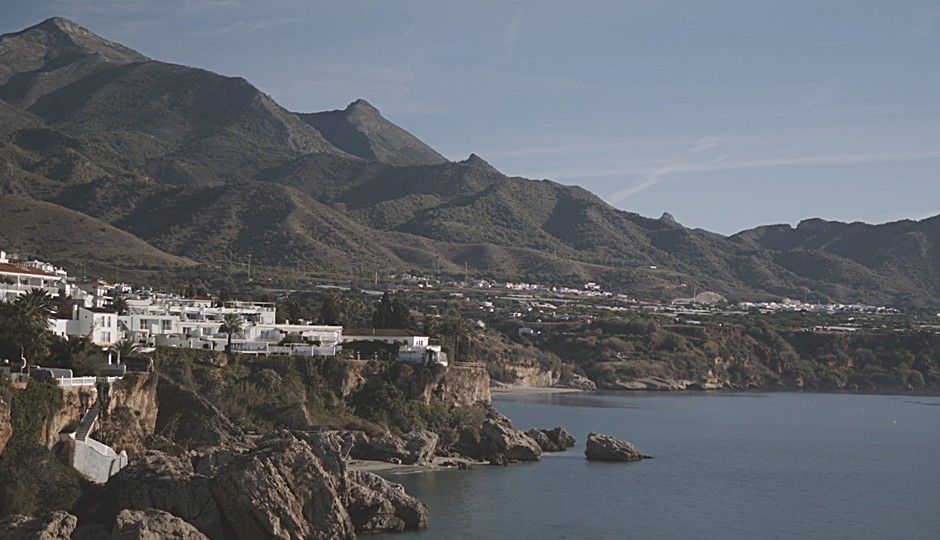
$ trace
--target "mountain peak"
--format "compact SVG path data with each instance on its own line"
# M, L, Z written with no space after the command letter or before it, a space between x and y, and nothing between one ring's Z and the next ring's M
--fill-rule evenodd
M19 38L37 45L41 45L51 48L66 48L77 47L89 53L96 53L109 62L124 63L150 60L146 56L99 36L72 20L62 17L52 17L22 31L2 37Z
M493 171L498 173L499 171L484 159L475 153L471 153L467 159L460 162L462 164L483 168Z
M380 114L377 108L364 99L360 98L349 104L345 110L346 112L351 113L357 111L367 111L367 112Z
M0 97L14 105L25 108L41 95L55 90L70 81L74 81L76 75L86 75L106 69L111 66L150 60L137 52L101 37L69 19L54 17L19 32L0 35L0 57L4 58L0 66ZM16 88L3 88L15 75L32 72L42 74L42 89L35 85L23 86L27 81ZM61 72L61 77L55 74Z
M660 219L660 221L666 222L678 225L678 223L674 216L668 212L663 212L663 213L659 219Z
M298 115L303 120L321 133L331 144L348 153L368 160L394 165L425 165L445 163L445 158L405 130L384 118L378 109L361 97L348 105L346 109Z

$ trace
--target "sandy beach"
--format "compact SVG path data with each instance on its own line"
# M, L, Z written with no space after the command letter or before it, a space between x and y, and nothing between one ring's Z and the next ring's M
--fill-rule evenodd
M578 393L584 391L579 389L569 388L543 387L502 386L498 387L491 385L490 390L491 395L522 395L545 394Z

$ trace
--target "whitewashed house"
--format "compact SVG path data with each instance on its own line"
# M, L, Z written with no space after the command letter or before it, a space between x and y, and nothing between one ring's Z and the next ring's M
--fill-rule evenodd
M67 276L66 272L51 265L37 261L32 261L28 263L12 263L5 251L0 251L0 301L13 301L19 296L32 289L43 289L55 298L61 289L66 294L71 294L71 289L67 281Z

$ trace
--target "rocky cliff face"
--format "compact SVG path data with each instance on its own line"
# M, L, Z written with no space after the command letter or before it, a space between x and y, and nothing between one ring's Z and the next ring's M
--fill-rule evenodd
M40 444L51 449L59 440L59 433L68 426L73 425L77 426L83 411L82 404L87 399L94 401L96 393L93 387L74 387L70 388L62 388L63 399L62 406L48 415L45 419L40 436ZM83 397L82 393L89 397Z
M11 410L10 404L0 397L0 453L1 455L7 443L12 435Z
M88 521L111 523L122 510L159 509L183 519L210 539L299 538L334 539L353 538L359 533L425 528L427 521L427 510L423 503L407 495L401 487L367 473L348 473L339 452L341 441L337 434L279 432L259 441L255 447L240 454L233 454L208 466L203 462L194 469L190 460L153 451L125 468L105 486L105 492L85 509Z
M487 403L491 402L490 387L490 377L484 368L478 368L451 367L447 372L444 378L442 392L440 396L445 402L460 406L469 406L480 402Z

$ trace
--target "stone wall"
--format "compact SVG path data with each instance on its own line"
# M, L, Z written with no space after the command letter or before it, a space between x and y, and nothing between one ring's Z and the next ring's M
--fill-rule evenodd
M68 442L71 453L71 463L74 468L94 482L102 484L128 464L128 457L125 452L117 453L109 447L88 437L85 441L72 440Z

